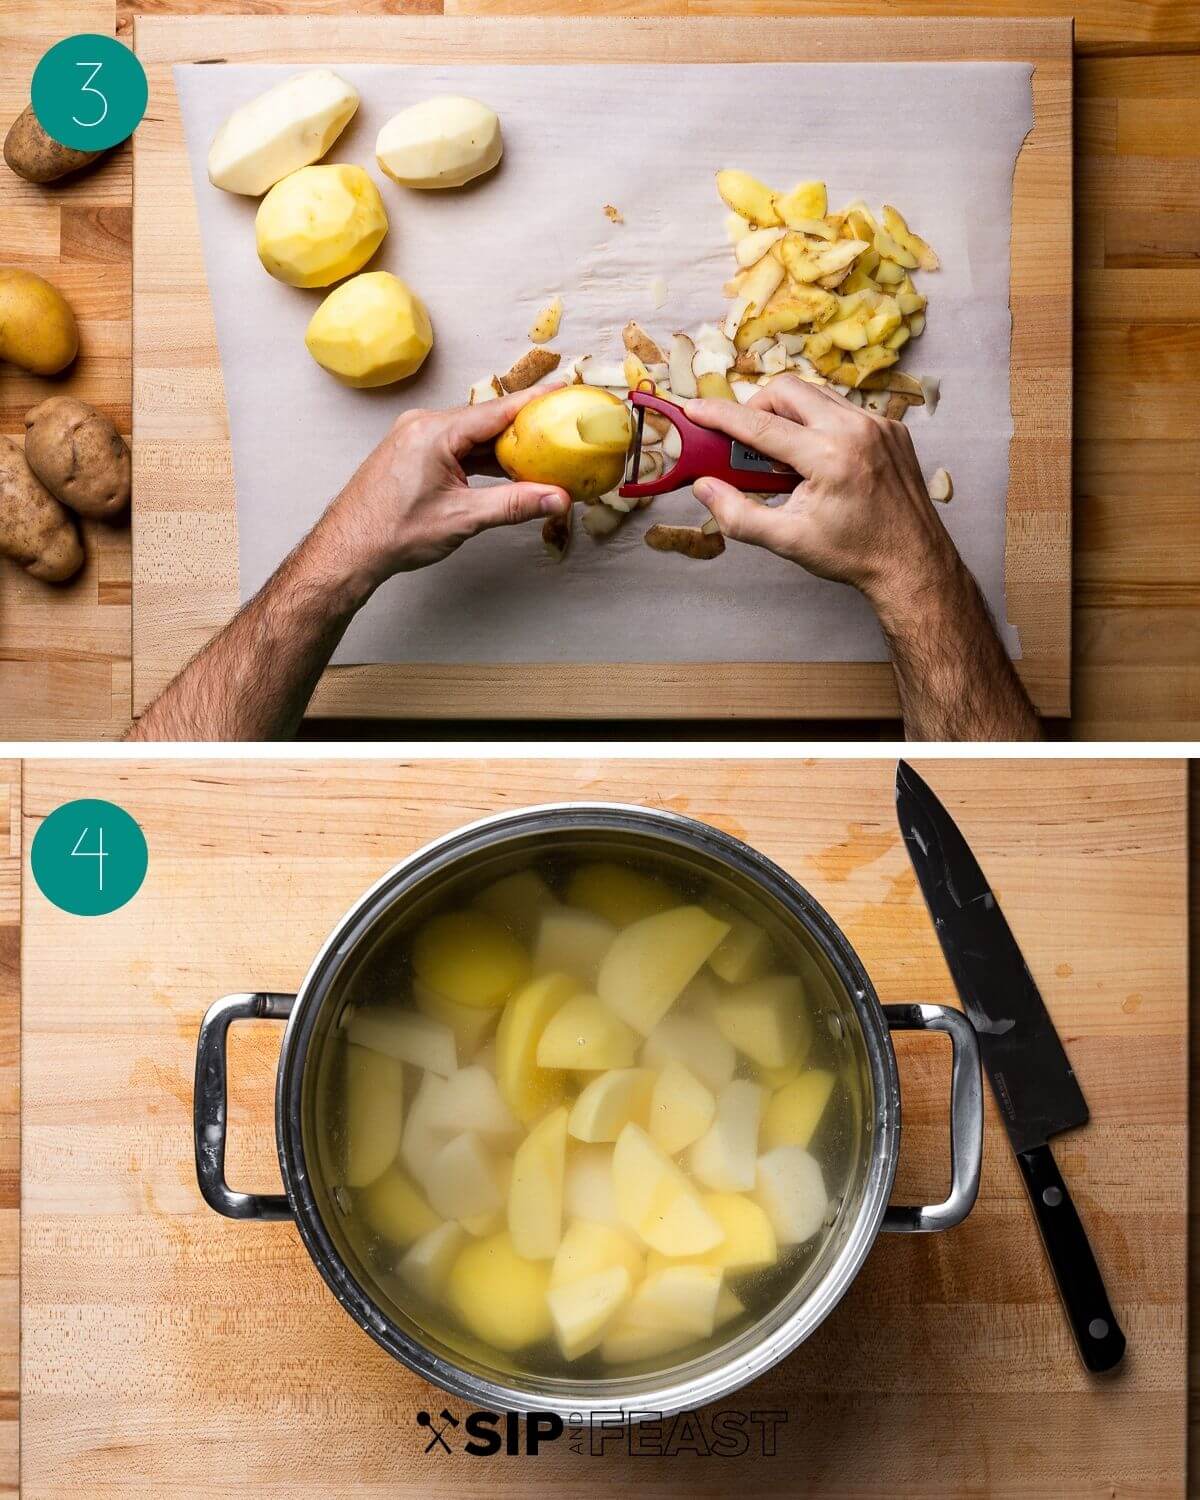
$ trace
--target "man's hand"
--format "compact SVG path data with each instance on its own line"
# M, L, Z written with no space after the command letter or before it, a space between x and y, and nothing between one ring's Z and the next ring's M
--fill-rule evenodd
M371 452L326 511L312 538L324 548L327 543L349 577L359 577L372 589L396 573L421 568L440 561L481 530L561 514L571 504L565 489L527 481L470 489L464 464L475 449L487 448L529 400L545 393L546 387L537 387L499 399L444 411L411 410L400 416L380 444Z
M695 496L710 508L726 537L764 546L819 576L855 586L881 610L892 599L948 583L961 564L924 484L909 432L904 426L856 406L831 390L786 374L769 382L744 406L720 400L697 400L686 403L687 415L793 467L805 477L783 504L766 506L717 479L703 479L694 485Z
M544 386L482 404L444 412L410 411L401 416L304 538L262 588L167 687L128 736L133 739L218 740L281 738L295 733L320 676L353 617L379 585L393 575L439 562L472 536L488 528L561 514L571 503L565 490L544 484L514 483L470 489L464 464L478 456L480 471L492 468L486 450L525 403L546 390Z
M687 401L687 415L795 468L804 478L780 504L766 505L711 476L695 482L694 493L710 509L726 537L762 546L822 577L857 587L874 607L891 650L907 737L948 740L1033 739L1041 734L1035 713L996 633L976 584L961 560L926 490L908 430L901 424L858 407L832 391L787 375L770 380L745 406L721 400Z

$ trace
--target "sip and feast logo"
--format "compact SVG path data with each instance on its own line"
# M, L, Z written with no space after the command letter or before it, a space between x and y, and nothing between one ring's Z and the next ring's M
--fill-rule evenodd
M777 1454L779 1429L787 1422L786 1410L723 1410L712 1413L683 1412L667 1418L657 1411L601 1412L564 1418L553 1412L532 1412L523 1418L516 1412L471 1411L461 1420L444 1407L437 1415L421 1409L415 1419L425 1441L424 1452L443 1455L461 1452L473 1457L512 1456L537 1457L546 1446L566 1441L572 1453L595 1458L619 1452L634 1457L670 1457L686 1455L719 1458L740 1458L750 1453L770 1458Z

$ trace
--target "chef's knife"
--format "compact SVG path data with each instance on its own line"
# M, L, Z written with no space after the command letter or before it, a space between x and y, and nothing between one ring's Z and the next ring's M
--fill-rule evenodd
M982 1060L1024 1180L1044 1246L1083 1362L1093 1373L1111 1370L1122 1360L1126 1341L1110 1305L1086 1232L1055 1162L1048 1140L1055 1134L1087 1123L1088 1107L1056 1031L1014 937L976 859L948 812L917 773L901 760L896 777L897 813L901 831L951 974L967 1014L978 1032Z

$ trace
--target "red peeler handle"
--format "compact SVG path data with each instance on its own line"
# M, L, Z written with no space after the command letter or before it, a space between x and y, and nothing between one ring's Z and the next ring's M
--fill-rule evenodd
M681 453L673 466L657 479L645 482L628 482L619 486L618 495L627 498L639 498L672 492L702 477L717 477L746 492L768 494L785 493L795 488L801 478L798 472L777 461L751 454L772 466L758 469L734 467L732 460L734 441L727 434L698 425L689 419L681 406L640 387L630 392L628 398L633 408L645 407L656 411L667 418L681 435Z

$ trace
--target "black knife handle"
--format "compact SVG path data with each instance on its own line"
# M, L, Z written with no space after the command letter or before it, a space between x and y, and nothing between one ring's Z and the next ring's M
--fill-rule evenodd
M1123 1358L1127 1343L1113 1312L1085 1230L1073 1204L1048 1144L1016 1154L1048 1259L1082 1359L1089 1372L1100 1373L1114 1369Z

